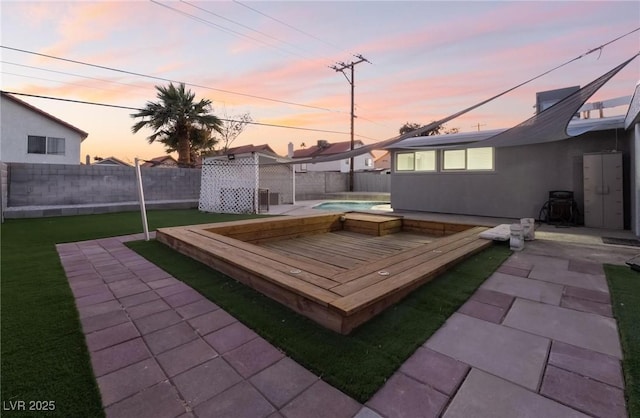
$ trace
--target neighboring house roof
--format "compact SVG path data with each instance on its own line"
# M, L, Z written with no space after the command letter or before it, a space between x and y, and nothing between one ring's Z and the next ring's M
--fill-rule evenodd
M177 162L172 156L168 155L163 155L165 156L156 157L146 161L140 167L147 167L168 166L177 166Z
M217 155L242 154L250 153L254 152L264 154L268 154L278 156L278 155L268 144L256 145L251 144L235 147L230 148L225 152L221 152Z
M375 159L374 164L374 168L379 169L389 169L391 165L391 160L389 150L382 155Z
M292 158L304 158L337 154L349 151L351 150L351 141L345 141L331 144L327 142L323 143L319 140L319 144L307 148L294 151ZM354 147L357 148L365 144L361 141L357 139L354 143Z
M81 140L84 140L88 135L88 133L48 113L19 99L9 94L4 92L0 92L2 97L12 101L26 108L47 118L76 132L81 136Z
M92 164L93 165L115 165L131 167L132 166L128 163L123 161L115 157L111 156L112 157L103 158L100 160Z

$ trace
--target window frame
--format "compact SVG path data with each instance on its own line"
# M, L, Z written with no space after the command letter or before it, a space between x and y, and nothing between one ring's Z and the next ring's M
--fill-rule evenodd
M477 148L448 149L443 149L441 155L442 172L491 172L495 171L495 147L481 147ZM491 168L481 169L483 168L469 168L469 150L473 150L476 149L491 149ZM464 151L464 168L446 168L445 159L445 154L448 152L456 152L459 151Z
M394 166L395 171L400 172L415 172L415 152L413 151L404 151L400 152L397 152L396 155L395 168ZM411 168L406 168L400 169L399 167L398 160L400 156L401 155L410 155L412 156L411 163L412 161Z
M27 154L42 155L49 155L66 156L66 138L62 137L52 137L40 135L27 135ZM40 140L44 142L44 152L38 152L30 151L31 147L31 141L36 139ZM62 152L58 151L59 148L62 148ZM62 147L58 145L62 143ZM57 145L52 145L55 143Z

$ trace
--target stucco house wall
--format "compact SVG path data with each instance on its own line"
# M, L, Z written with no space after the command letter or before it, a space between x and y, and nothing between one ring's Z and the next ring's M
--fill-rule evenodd
M81 143L88 135L79 129L11 96L2 93L0 97L0 160L6 162L65 164L80 165L80 151ZM59 138L65 138L65 150L63 155L28 153L28 135Z
M629 179L630 158L632 153L630 137L620 128L617 137L613 130L588 133L572 139L548 143L513 147L495 148L495 167L494 171L460 172L396 172L395 167L397 150L392 151L391 204L395 211L418 211L511 218L538 217L541 208L548 198L548 192L552 190L571 190L582 214L583 212L583 179L582 154L617 149L622 151L625 169L624 178ZM629 228L631 216L630 195L630 181L624 183L625 217L625 227Z

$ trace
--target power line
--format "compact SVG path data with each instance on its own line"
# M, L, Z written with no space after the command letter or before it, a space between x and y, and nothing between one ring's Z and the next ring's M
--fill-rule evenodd
M314 35L304 31L289 24L281 20L271 16L267 14L245 4L237 0L233 0L233 2L248 9L252 10L252 11L270 19L279 23L291 29L314 39L322 43L338 50L342 52L343 48L336 45L330 43Z
M93 102L48 96L23 93L11 91L0 90L0 92L7 94L52 100L82 104L99 106L129 110L140 111L145 109L133 107ZM306 131L346 135L350 133L346 132L311 128L307 128L256 122L247 122L230 119L218 118L223 121L234 122L242 122L253 125L269 127L282 128ZM370 140L374 138L366 138Z
M246 38L259 43L287 53L293 55L304 58L306 58L298 54L291 52L269 43L253 37L223 26L217 24L212 22L189 13L183 11L162 3L156 0L150 0L151 3L155 4L199 22L235 36Z
M237 25L241 27L269 38L276 41L290 46L297 49L301 50L302 49L293 44L270 35L264 32L250 27L241 23L225 17L211 11L198 6L185 0L181 0L179 1L203 12L217 17L226 21Z
M73 76L87 79L99 81L107 83L112 83L135 88L142 89L142 87L134 84L118 82L119 81L109 80L93 77L72 73L54 70L40 67L21 64L16 63L2 60L0 60L0 63L6 64L32 69L54 73ZM20 75L25 77L36 78L30 76ZM66 83L67 82L58 81L62 83ZM55 80L48 80L51 81L57 81Z
M189 83L171 79L155 76L115 68L66 58L59 57L27 50L1 45L1 48L24 53L62 61L121 73L145 78L174 83L182 83L186 85L234 95L268 101L278 103L337 113L346 113L341 111L336 111L331 109L315 106L281 100L260 96L237 92L205 86L193 83Z

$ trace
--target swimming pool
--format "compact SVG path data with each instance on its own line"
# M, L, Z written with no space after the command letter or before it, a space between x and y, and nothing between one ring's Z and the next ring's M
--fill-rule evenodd
M392 211L392 209L389 202L379 201L329 201L313 206L313 209L337 211L371 210Z

